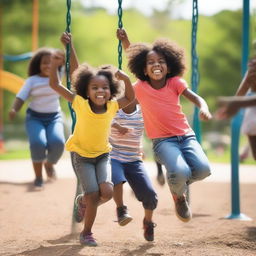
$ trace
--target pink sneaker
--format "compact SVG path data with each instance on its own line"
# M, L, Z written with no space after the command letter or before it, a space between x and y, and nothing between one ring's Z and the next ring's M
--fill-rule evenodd
M84 234L82 231L80 234L80 243L81 245L92 246L96 246L98 245L92 235L94 234L90 233L89 233L85 235Z

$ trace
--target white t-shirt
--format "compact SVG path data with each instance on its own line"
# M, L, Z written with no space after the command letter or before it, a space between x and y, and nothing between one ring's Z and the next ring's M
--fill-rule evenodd
M60 111L59 94L52 89L49 84L49 77L42 77L38 75L34 75L26 79L25 83L16 96L16 97L21 99L21 100L25 101L29 98L30 102L28 107L34 111L41 113L52 113Z

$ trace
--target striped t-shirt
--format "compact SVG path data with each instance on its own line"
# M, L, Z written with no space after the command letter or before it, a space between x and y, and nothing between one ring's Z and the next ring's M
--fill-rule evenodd
M133 113L129 114L125 113L122 109L119 110L113 121L117 123L121 126L128 128L130 130L124 135L120 134L120 133L116 128L112 127L111 132L110 138L109 140L112 146L112 150L110 154L111 158L123 162L133 162L138 160L142 160L142 140L144 128L144 124L141 111L139 105L136 105L136 109Z

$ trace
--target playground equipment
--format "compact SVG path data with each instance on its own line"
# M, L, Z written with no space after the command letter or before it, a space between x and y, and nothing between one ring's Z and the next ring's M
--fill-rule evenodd
M231 219L250 220L250 218L240 212L240 203L239 180L239 153L238 155L240 132L240 128L242 120L242 114L240 113L231 121L231 134L232 138L231 145L231 209L232 211L230 215L225 218ZM191 77L192 91L197 92L199 81L198 61L199 61L196 50L197 33L198 17L198 0L192 0L192 23L191 46L191 56L192 61L191 66L192 70ZM246 73L249 51L249 35L250 21L250 0L243 0L243 28L242 51L242 75ZM200 122L198 116L198 109L195 107L193 118L193 128L196 134L198 141L201 142L201 135ZM67 31L70 32L71 17L70 15L71 1L67 0ZM122 27L122 0L118 0L118 24L119 28ZM118 49L118 60L119 68L123 67L122 66L122 48L121 43L119 40ZM73 123L72 127L74 126L75 119L71 112ZM80 192L78 186L79 185L77 182L77 188L76 195ZM67 48L67 56L69 56L69 45ZM67 86L70 86L69 82L67 82ZM66 80L69 81L69 78Z
M0 83L0 88L7 90L15 94L17 93L23 84L24 83L24 79L23 79L18 76L6 71L2 70L0 70L0 78L1 76Z
M18 92L25 80L18 76L9 72L3 70L3 59L7 61L13 61L13 62L26 60L32 57L32 52L28 52L30 53L26 53L19 55L14 56L8 55L0 55L0 153L4 152L3 129L3 89L7 90L15 94ZM32 51L35 51L38 47L38 26L39 16L38 14L39 0L33 0L32 21ZM2 39L2 20L0 18L0 38ZM2 17L3 4L0 3L0 17ZM2 40L0 42L0 53L4 52L3 51L2 46Z
M239 179L239 151L240 127L242 122L243 116L241 111L232 119L231 126L231 214L225 217L229 219L252 220L248 217L240 212L240 202ZM243 30L242 41L242 61L241 65L242 73L242 77L246 73L249 53L249 47L250 15L250 0L243 0L243 21L242 26Z
M240 128L242 120L242 114L240 113L232 119L231 126L231 137L232 135L231 147L231 214L226 217L229 219L238 219L245 220L249 218L240 212L240 203L239 180L239 153L238 155L240 132ZM198 0L193 0L192 31L191 37L192 43L191 51L192 57L192 61L191 65L192 71L191 78L192 90L196 92L199 84L198 59L196 49L196 41L198 17ZM249 32L250 24L249 20L250 16L250 0L243 0L243 28L242 51L242 61L241 65L242 69L242 75L246 72L249 52ZM21 80L15 75L2 70L2 60L0 60L0 119L3 115L1 114L3 101L1 88L6 90L7 88L13 92L22 84ZM37 36L38 14L33 15L32 41L33 41L32 47L34 51L37 47ZM195 109L193 121L193 127L199 141L201 141L200 124L198 117L198 110ZM71 0L67 0L67 6L68 10L67 15L67 31L70 31L71 19L70 11L71 5ZM119 5L118 11L119 19L119 26L122 25L121 19L122 15L122 0L117 0ZM119 67L121 67L122 59L121 49L118 45L118 49L119 57L118 55ZM2 120L0 120L0 150L1 152L2 130ZM34 5L33 12L34 13L38 7L38 0L33 0ZM4 60L13 61L13 56L4 55ZM72 127L73 127L75 120L74 114L70 108L72 119ZM67 80L67 86L70 86L70 77ZM66 70L68 71L69 63L67 62ZM67 47L67 58L69 51ZM0 25L0 34L1 32L1 23ZM1 41L0 43L0 51L1 49ZM1 13L2 8L0 8ZM2 16L0 12L0 17Z

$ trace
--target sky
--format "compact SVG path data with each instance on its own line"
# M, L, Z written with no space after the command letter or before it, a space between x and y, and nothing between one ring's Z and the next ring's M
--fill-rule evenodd
M214 15L220 11L228 9L229 10L234 10L241 9L243 4L243 0L198 0L199 14L206 15ZM168 0L122 0L122 6L124 9L130 7L134 7L138 9L146 15L150 15L152 13L152 9L154 8L162 11L164 7ZM116 13L118 5L118 0L83 0L85 6L101 6L107 9L111 13ZM192 0L187 0L182 4L175 7L176 9L174 13L176 17L182 18L189 19L191 18L192 8ZM251 7L256 8L256 0L250 0Z

